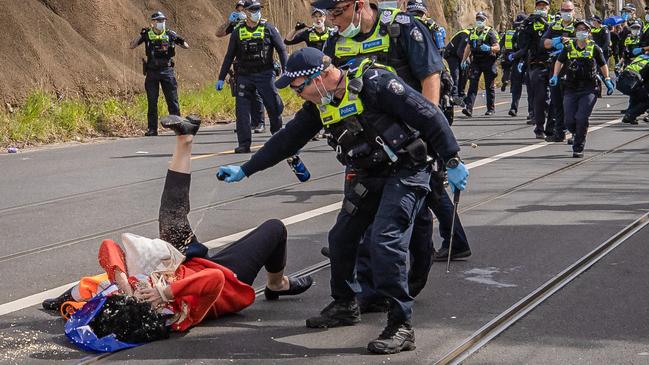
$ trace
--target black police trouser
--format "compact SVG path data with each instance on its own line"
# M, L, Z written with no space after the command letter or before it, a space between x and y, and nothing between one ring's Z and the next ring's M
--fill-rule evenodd
M453 80L452 96L457 97L464 97L465 95L466 84L468 80L466 71L461 70L460 63L461 65L461 60L456 57L448 57L447 62L449 67L449 71Z
M492 61L488 62L473 62L470 67L469 84L469 88L468 93L465 99L466 109L472 112L478 90L479 82L481 75L484 74L486 96L487 110L490 111L495 110L495 89L494 82L497 76L497 72L496 63Z
M275 77L274 70L270 69L262 72L251 74L238 74L237 79L236 112L237 122L237 132L238 142L240 147L250 147L252 139L251 132L252 105L257 101L257 94L261 97L266 108L270 122L270 129L271 133L277 132L282 126L282 120L281 115L283 111L283 103L274 84Z
M629 99L629 105L626 112L623 119L633 121L648 109L649 109L649 95L647 90L642 86L638 86L632 90Z
M533 88L531 85L530 76L530 72L527 66L525 64L524 81L527 93L528 115L529 119L533 120L534 118L534 99Z
M430 172L428 167L409 168L400 167L395 169L387 176L367 176L359 175L345 180L343 209L339 213L335 224L329 233L329 244L331 264L331 285L332 297L337 300L353 300L360 291L360 287L355 277L356 266L359 243L370 226L367 249L370 254L370 260L372 267L372 282L378 293L390 300L391 306L389 317L398 322L410 321L412 310L413 298L409 295L407 277L407 263L409 248L415 217L423 205L425 196L429 191ZM363 199L354 191L354 187L360 182L368 191Z
M589 119L597 100L597 92L594 87L588 90L576 91L565 89L564 95L565 99L563 104L564 110L565 125L573 135L573 152L582 152L584 148L586 136L589 125Z
M513 70L514 72L513 68L516 68L511 62L507 61L502 61L501 63L501 67L503 72L501 80L502 84L509 83L511 80Z
M177 82L174 73L173 67L167 67L159 69L148 69L145 80L145 88L147 96L148 106L147 118L148 120L148 130L157 131L158 121L158 107L159 89L162 88L170 115L176 115L180 116L180 110L177 91Z
M522 93L523 85L525 81L526 69L525 65L519 73L517 65L512 68L511 75L511 85L510 89L512 97L510 108L518 112L519 103Z
M564 102L564 96L563 87L560 82L558 85L550 87L550 99L551 97L550 107L554 118L549 119L545 130L546 134L553 135L559 137L565 136L564 115L564 110L563 106Z
M530 84L531 88L527 91L532 90L533 96L533 106L534 120L536 125L535 129L535 133L544 133L544 127L546 123L546 117L549 124L552 117L549 107L549 80L547 67L543 66L541 67L533 67L529 69L530 77Z

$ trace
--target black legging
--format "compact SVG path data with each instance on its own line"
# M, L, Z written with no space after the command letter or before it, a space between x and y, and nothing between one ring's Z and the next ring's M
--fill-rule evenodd
M286 264L286 253L287 233L286 228L281 221L274 219L265 222L248 234L214 255L204 258L229 268L235 273L240 281L252 285L261 268L265 267L268 272L277 273L283 270ZM168 170L159 211L159 234L161 239L167 241L184 254L188 251L189 245L200 245L192 230L187 216L190 210L189 194L191 179L191 175Z

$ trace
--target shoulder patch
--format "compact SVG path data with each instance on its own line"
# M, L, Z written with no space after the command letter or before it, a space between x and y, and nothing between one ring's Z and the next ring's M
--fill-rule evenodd
M405 88L403 84L398 80L397 79L393 79L391 80L390 80L387 86L388 90L390 90L393 94L398 95L403 95L405 92Z
M405 14L400 14L396 16L395 21L396 23L407 25L405 24L410 24L411 22L410 16L409 16Z
M381 19L380 18L381 23L388 24L391 22L392 18L392 13L390 10L386 10L382 12Z
M419 29L415 27L415 28L412 29L410 33L411 36L415 41L420 43L423 42L424 37L423 36L423 35Z

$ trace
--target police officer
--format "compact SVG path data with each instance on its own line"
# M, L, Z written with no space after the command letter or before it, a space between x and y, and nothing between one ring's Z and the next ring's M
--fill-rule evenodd
M608 96L614 92L614 87L609 76L609 70L602 49L589 39L590 33L590 27L586 21L578 20L574 22L576 40L570 40L562 49L554 65L553 75L550 80L550 85L555 86L559 83L563 84L564 95L565 99L563 104L564 110L565 124L567 128L573 135L573 157L582 158L590 116L597 100L598 88L596 68L599 68L604 78Z
M643 24L642 20L636 16L636 6L631 3L626 3L621 10L620 14L625 23L622 30L619 35L620 37L621 44L624 45L625 39L631 35L631 31L630 26L633 22L638 21L641 25L641 29Z
M636 118L649 109L649 55L643 54L634 59L624 70L618 78L618 89L629 96L629 105L622 120L623 123L638 125Z
M426 162L428 153L441 157L447 167L449 183L453 189L465 189L469 172L457 155L459 147L441 111L392 72L373 66L373 61L367 58L354 60L343 70L330 65L331 60L318 50L306 47L297 51L289 59L285 73L277 82L278 88L290 86L300 97L307 101L285 128L276 134L244 165L220 167L217 175L229 182L237 181L270 167L298 151L324 126L330 134L329 143L337 152L337 158L346 168L343 206L329 235L329 246L331 258L331 290L334 301L323 309L319 315L305 321L309 328L328 328L359 323L361 315L355 298L358 288L354 273L358 245L367 228L371 225L370 251L373 265L377 266L373 276L375 286L391 303L387 325L379 337L368 344L368 351L385 354L414 349L414 333L411 322L413 300L408 291L406 265L412 222L429 189L430 168Z
M560 12L561 20L551 24L549 28L542 37L544 47L551 52L551 59L552 67L560 52L571 39L575 37L574 16L574 5L571 1L567 0L561 3ZM565 131L563 109L563 88L560 83L554 86L550 86L551 107L554 118L550 119L548 124L545 129L546 136L545 140L549 142L563 142L565 139Z
M512 67L513 65L508 56L515 52L515 37L517 32L516 28L524 18L524 15L518 15L516 19L512 22L512 26L505 30L505 31L500 38L500 49L501 61L500 63L503 73L501 81L501 91L505 92L508 85L511 80ZM521 21L517 21L519 17L522 17Z
M160 86L163 91L170 115L180 115L177 90L177 83L174 72L175 44L186 49L190 47L184 39L172 30L166 28L166 16L161 12L156 12L151 17L150 27L142 29L140 35L131 41L130 48L134 49L144 42L147 58L143 66L145 76L145 89L147 94L148 108L147 116L148 122L148 129L144 136L157 136L158 116L158 99Z
M231 34L235 27L244 23L246 19L246 14L244 11L245 0L238 0L235 5L235 9L229 16L226 22L217 27L216 36L217 38L221 38ZM263 133L265 130L263 105L263 101L257 90L255 93L256 100L251 103L251 127L254 133ZM234 61L231 72L229 72L230 78L228 82L232 90L233 97L236 97L236 87L237 83L236 78L238 67L237 63Z
M461 64L465 49L468 43L468 38L473 29L474 28L466 28L457 32L449 41L444 50L444 58L447 62L453 82L452 96L454 104L462 106L465 104L463 100L466 96L465 92L468 79L468 70L461 70Z
M644 53L644 50L640 43L642 32L642 25L640 21L634 20L629 22L628 28L630 33L625 37L623 44L623 48L622 55L623 65L629 65L633 59L643 53Z
M517 116L519 102L522 94L522 89L525 82L526 69L525 64L521 59L523 55L516 52L519 50L518 43L518 39L521 26L526 18L525 14L518 14L513 23L511 29L506 30L504 36L501 40L502 61L501 63L503 70L503 85L500 90L504 91L507 85L507 81L511 81L511 86L510 90L512 95L512 100L508 114L513 117ZM531 103L528 103L528 114L531 114ZM511 76L505 77L506 72Z
M255 102L255 92L259 93L267 110L271 127L271 133L277 132L282 126L282 119L283 103L273 83L275 76L273 53L277 51L283 69L287 57L285 47L278 31L272 24L261 18L261 3L257 0L246 0L244 6L246 17L245 23L235 27L230 39L227 52L224 59L216 85L217 90L223 90L224 80L235 58L238 63L236 106L238 147L233 152L238 153L249 153L251 142L251 104Z
M590 18L591 32L591 36L596 45L598 45L602 50L604 54L605 59L608 61L611 55L611 36L608 27L602 25L602 20L599 16L595 15Z
M307 47L316 48L322 50L327 39L328 39L332 29L326 27L325 23L326 11L318 8L313 8L311 13L312 21L313 21L312 26L308 27L305 23L299 22L297 23L294 30L289 33L284 40L285 45L293 45L305 42Z
M470 81L468 94L465 100L465 107L461 112L468 117L472 117L474 104L478 90L478 83L482 74L484 74L485 87L487 96L487 110L485 115L489 116L495 114L495 89L494 82L497 75L496 63L497 55L500 50L498 33L486 24L488 17L484 12L478 12L475 18L476 20L475 27L469 35L468 42L468 46L465 50L462 61L461 67L465 69L469 68L469 79Z

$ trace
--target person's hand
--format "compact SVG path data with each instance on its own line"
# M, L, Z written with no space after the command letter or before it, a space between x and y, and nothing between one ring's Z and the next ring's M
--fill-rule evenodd
M522 61L518 63L517 68L519 73L522 74L523 72L523 68L524 64Z
M609 79L605 79L605 81L604 81L607 88L607 95L609 96L613 94L614 90L614 86L611 80Z
M490 52L491 50L491 46L490 46L486 44L482 44L480 47L480 50L484 52Z
M165 302L156 288L146 288L144 289L140 289L136 290L135 296L150 303L154 307L164 304Z
M469 173L468 169L463 163L459 163L457 167L453 168L447 168L447 178L452 191L453 192L459 189L461 191L465 190L468 181Z
M506 58L509 62L513 62L514 56L514 54L512 53L508 53L510 54L507 54Z
M461 68L462 70L466 70L469 66L469 64L468 60L463 60L461 64Z
M234 23L238 21L240 18L240 13L235 11L233 11L229 16L228 20L230 23Z
M223 166L219 167L216 175L218 179L223 180L228 183L237 182L241 180L246 176L240 166L230 165L226 165L228 166Z
M297 22L295 26L295 30L297 31L303 29L307 27L305 23L301 22Z
M562 42L562 37L555 37L553 38L552 39L552 46L557 50L561 50L565 47L564 46Z
M550 79L549 81L549 85L552 86L557 86L559 81L557 75L553 75Z
M140 34L143 35L147 34L149 30L148 28L142 28Z
M642 52L643 54L643 48L639 47L632 49L632 54L635 56L637 56L641 54Z
M217 91L221 91L223 89L224 85L224 80L218 80L215 85L215 87Z

